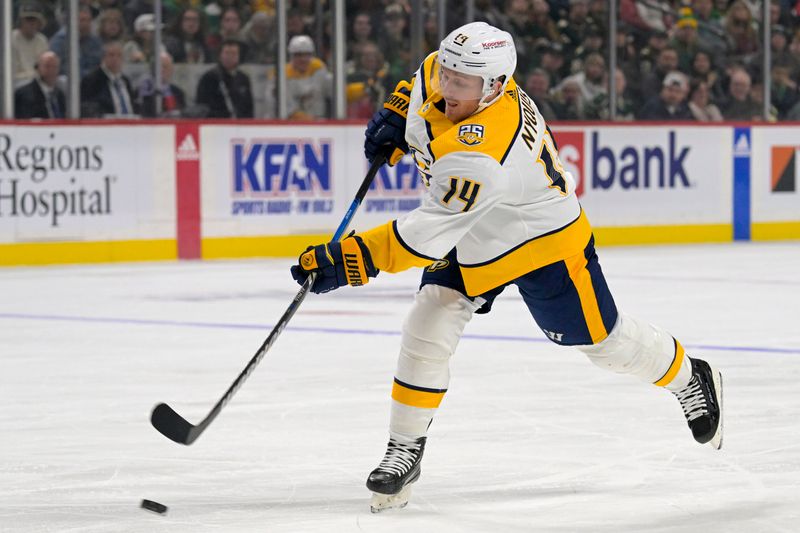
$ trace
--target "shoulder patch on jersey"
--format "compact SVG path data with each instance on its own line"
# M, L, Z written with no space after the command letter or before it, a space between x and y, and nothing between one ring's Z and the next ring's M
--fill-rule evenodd
M466 121L455 125L435 137L431 144L430 150L435 160L439 160L446 155L453 152L478 152L491 157L502 164L511 147L518 135L522 122L522 114L517 93L517 87L513 79L507 84L507 89L498 101L477 114L469 117ZM509 93L513 93L513 98Z
M474 146L483 142L485 126L478 124L463 124L459 126L457 140L458 141L467 146Z

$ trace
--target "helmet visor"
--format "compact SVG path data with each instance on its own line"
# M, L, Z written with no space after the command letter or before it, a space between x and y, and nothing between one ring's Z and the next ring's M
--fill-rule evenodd
M429 81L432 91L441 95L446 99L459 100L479 100L484 97L483 90L483 79L479 76L465 74L443 66L439 63L438 58L433 65L431 72Z

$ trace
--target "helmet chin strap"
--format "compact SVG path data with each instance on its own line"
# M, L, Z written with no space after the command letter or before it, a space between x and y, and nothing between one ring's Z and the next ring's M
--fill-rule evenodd
M504 85L502 85L496 96L490 100L486 99L490 98L494 90L490 92L481 99L476 110L471 114L473 115L478 113L482 111L482 110L496 102L503 94L503 89Z

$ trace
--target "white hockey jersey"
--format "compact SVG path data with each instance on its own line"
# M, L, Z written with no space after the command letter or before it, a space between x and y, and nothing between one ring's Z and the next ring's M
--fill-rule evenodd
M406 139L428 189L420 207L386 224L360 234L370 251L375 267L390 272L402 271L413 266L426 266L443 257L455 247L467 294L476 296L534 270L582 252L591 237L591 228L574 194L575 180L561 165L554 142L541 115L532 100L510 79L503 95L492 105L454 125L445 117L443 97L430 91L431 70L437 56L433 52L416 73L410 100L406 130Z

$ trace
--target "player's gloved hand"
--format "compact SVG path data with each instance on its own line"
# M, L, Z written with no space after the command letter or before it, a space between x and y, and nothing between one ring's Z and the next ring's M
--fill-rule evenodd
M408 145L405 140L406 118L408 112L412 83L400 81L394 91L387 99L382 109L374 114L366 129L364 149L366 157L371 164L380 152L388 146L393 149L391 154L387 161L390 166L396 164L409 149Z
M308 247L306 251L299 256L299 264L291 267L291 275L301 286L305 281L312 272L318 273L310 291L317 294L324 293L338 288L344 285L360 286L368 283L368 278L377 276L379 272L373 265L370 253L360 237L351 235L341 241Z

